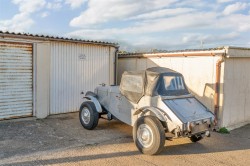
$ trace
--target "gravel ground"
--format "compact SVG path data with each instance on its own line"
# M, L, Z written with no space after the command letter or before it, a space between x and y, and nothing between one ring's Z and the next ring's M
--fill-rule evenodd
M100 120L97 128L92 131L85 130L80 124L77 112L71 114L67 114L52 116L44 120L24 119L5 121L0 122L0 165L91 165L157 165L181 165L190 166L199 165L203 166L214 165L225 165L250 166L250 125L234 130L229 134L221 134L213 132L210 138L206 138L197 143L193 143L187 138L176 139L171 141L166 141L164 150L160 155L154 156L143 155L139 153L133 142L132 135L132 127L117 121L112 121Z

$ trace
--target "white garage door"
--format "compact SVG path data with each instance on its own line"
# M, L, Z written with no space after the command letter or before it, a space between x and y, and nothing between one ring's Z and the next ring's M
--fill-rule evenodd
M80 44L60 43L51 43L51 73L50 96L50 114L55 114L73 112L78 111L80 106L83 101L82 97L81 92L93 91L95 87L102 83L109 85L110 71L110 60L109 47L97 46Z
M30 116L32 115L33 95L33 90L32 86L33 82L32 75L32 44L20 44L12 43L0 42L0 120L5 119L23 117Z

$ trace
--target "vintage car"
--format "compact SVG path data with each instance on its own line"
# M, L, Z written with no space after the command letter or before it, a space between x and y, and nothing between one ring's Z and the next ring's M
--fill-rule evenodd
M127 71L123 73L120 86L107 86L103 85L96 88L94 92L88 92L85 94L84 101L80 107L79 118L83 127L90 130L96 127L101 116L107 116L107 120L117 119L129 125L133 126L133 138L136 145L140 152L151 155L160 153L164 147L165 141L167 139L182 137L189 137L193 143L200 140L205 136L210 136L210 130L214 124L214 115L200 102L190 93L184 81L182 74L167 68L158 67L154 67L141 71Z

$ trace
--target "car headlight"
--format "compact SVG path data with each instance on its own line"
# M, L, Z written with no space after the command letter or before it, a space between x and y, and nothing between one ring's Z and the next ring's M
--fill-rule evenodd
M187 130L190 131L191 131L194 126L195 126L195 122L188 122L187 125Z

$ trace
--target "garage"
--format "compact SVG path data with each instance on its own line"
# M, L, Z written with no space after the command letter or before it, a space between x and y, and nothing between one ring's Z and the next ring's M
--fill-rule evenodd
M40 35L3 32L0 31L0 120L32 116L38 118L45 118L50 115L64 113L77 112L83 100L84 94L88 91L94 91L95 87L101 84L112 85L116 83L116 69L118 45L114 43L99 41L95 41Z
M32 116L33 108L33 68L32 48L32 44L3 42L0 42L0 120L5 119Z
M158 53L133 53L119 54L118 63L119 66L118 71L118 82L120 82L121 76L124 71L135 70L142 70L151 67L165 67L170 68L183 74L184 77L190 92L212 111L215 115L218 121L218 127L226 127L229 129L233 129L250 123L250 113L249 109L250 97L250 73L249 75L250 67L250 48L247 48L228 46L208 49L188 50L180 50Z

